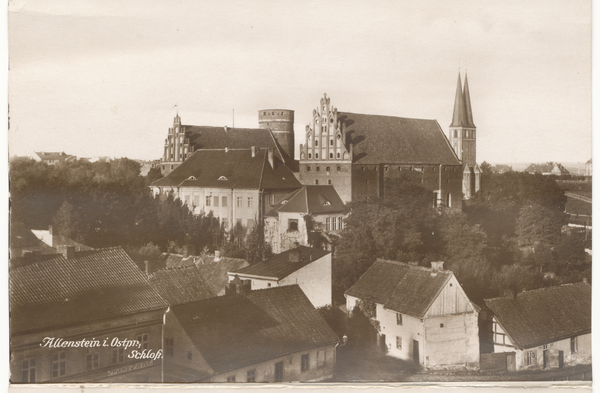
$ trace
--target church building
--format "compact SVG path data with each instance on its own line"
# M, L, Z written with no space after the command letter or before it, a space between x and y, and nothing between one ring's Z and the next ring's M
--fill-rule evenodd
M313 111L312 125L306 126L306 144L300 146L299 180L303 184L332 184L344 202L382 199L396 180L406 180L432 190L432 205L460 211L462 207L462 190L463 169L460 159L452 148L448 139L436 120L414 119L388 116L340 112L331 105L330 98L324 95L318 108Z

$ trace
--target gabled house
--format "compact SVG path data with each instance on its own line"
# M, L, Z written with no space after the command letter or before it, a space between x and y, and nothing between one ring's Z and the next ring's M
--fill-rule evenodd
M172 340L172 351L166 350L165 382L269 382L318 381L332 377L335 363L338 338L297 285L277 287L254 291L244 291L234 285L228 295L180 305L172 308L174 322L166 325L165 337Z
M550 162L543 163L537 164L533 163L528 166L524 171L529 173L534 174L538 173L544 175L554 175L558 176L565 175L570 175L570 173L562 164L558 163Z
M348 310L352 311L360 302L375 310L372 319L380 324L380 340L387 348L388 355L413 361L427 368L462 367L478 368L479 361L478 307L470 301L452 272L443 269L443 262L432 262L432 268L427 268L394 261L378 259L345 294Z
M591 286L586 283L561 285L522 292L516 295L486 300L487 305L493 314L493 328L494 352L515 352L516 370L534 368L557 367L566 364L591 363Z
M251 290L297 284L316 308L332 304L332 265L331 252L304 246L297 247L276 255L264 261L236 270L227 272L230 282L237 278L243 281L249 281Z
M186 160L166 176L152 183L150 187L155 195L172 193L190 208L195 213L211 214L226 231L234 228L251 229L263 219L266 209L275 205L293 190L302 187L292 172L274 153L272 149L251 147L246 149L198 149Z
M270 244L274 253L279 253L293 248L295 244L318 246L332 251L331 238L337 238L339 233L343 228L343 221L346 215L344 204L332 185L306 185L284 197L278 204L268 209L265 215L265 241Z
M35 161L40 161L49 165L55 165L62 162L71 161L77 161L77 156L69 155L63 152L35 152L38 157L37 160L34 156Z
M79 382L161 382L161 360L155 355L162 351L162 321L169 305L152 287L143 273L120 247L77 252L73 247L64 247L64 254L46 255L42 261L15 265L20 266L9 271L11 317L10 324L11 358L10 362L11 382L18 383L51 382L56 383ZM155 357L144 359L129 356L135 351L151 350ZM124 340L138 341L140 346L124 348Z

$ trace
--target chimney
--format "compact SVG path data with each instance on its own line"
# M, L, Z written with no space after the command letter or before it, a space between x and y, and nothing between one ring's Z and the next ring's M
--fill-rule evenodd
M219 262L221 258L220 257L220 252L219 250L215 250L214 261L215 262Z
M55 236L53 232L53 228L52 225L50 225L48 230L50 239L50 246L52 247L56 247L57 245L57 241L55 240Z
M251 156L253 159L256 155L256 146L252 146L251 149Z
M149 275L149 263L146 259L144 262L145 272L148 277Z
M291 249L289 253L289 261L292 262L300 262L300 251L296 248L292 249Z
M75 257L75 247L72 246L60 245L57 248L58 252L62 254L67 260L72 259Z
M274 154L273 149L268 149L268 160L272 168L274 169Z
M515 299L515 291L512 289L504 289L504 297L510 299Z
M442 271L443 269L443 261L438 261L434 262L431 262L431 267L432 273L436 273Z

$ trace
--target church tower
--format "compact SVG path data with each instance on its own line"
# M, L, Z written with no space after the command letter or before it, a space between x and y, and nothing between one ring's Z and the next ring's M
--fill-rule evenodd
M455 97L453 117L450 127L450 143L462 164L463 164L463 192L465 200L470 198L480 189L480 170L476 162L476 127L474 124L467 75L465 74L464 88L461 83L461 78L459 72Z

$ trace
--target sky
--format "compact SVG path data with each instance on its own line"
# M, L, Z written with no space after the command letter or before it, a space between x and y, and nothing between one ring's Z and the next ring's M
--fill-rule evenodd
M162 157L164 142L177 110L184 124L257 128L260 109L294 109L296 144L304 142L305 127L324 92L339 111L437 120L447 135L451 121L457 77L468 73L474 122L477 127L477 161L496 163L529 162L585 162L592 156L591 55L592 13L590 0L497 1L485 0L365 1L164 1L12 0L9 5L9 97L10 110L9 155L33 156L35 151L61 151L83 157L106 156L153 159Z

